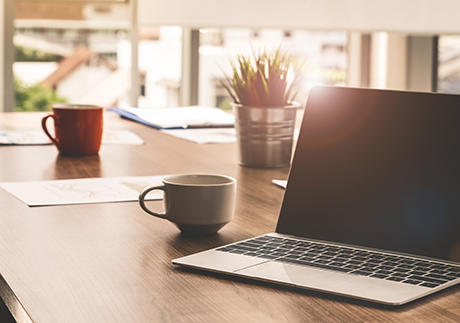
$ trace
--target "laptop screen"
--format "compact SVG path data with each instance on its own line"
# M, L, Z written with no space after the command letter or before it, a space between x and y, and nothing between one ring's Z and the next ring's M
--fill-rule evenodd
M310 238L388 250L460 262L460 96L456 95L332 87L315 87L310 92L276 232Z

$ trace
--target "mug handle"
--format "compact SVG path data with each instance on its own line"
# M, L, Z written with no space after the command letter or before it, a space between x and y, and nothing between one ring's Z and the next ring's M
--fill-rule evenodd
M57 139L52 137L49 132L47 128L46 123L47 119L51 117L54 121L56 120L54 115L52 114L50 114L42 118L42 127L45 133L56 146L58 146L58 142Z
M151 215L164 219L166 219L166 212L158 213L152 211L147 208L145 204L145 198L148 193L154 190L161 190L165 193L164 185L160 185L162 186L154 186L145 188L140 194L138 200L140 205L143 210Z

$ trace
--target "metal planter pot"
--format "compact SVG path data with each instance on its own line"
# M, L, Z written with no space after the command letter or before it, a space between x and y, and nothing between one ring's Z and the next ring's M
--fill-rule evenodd
M297 109L301 105L294 101L291 105L282 107L250 107L232 103L235 120L235 124L238 146L238 161L240 165L250 167L267 168L286 167L290 165L292 153L294 129Z

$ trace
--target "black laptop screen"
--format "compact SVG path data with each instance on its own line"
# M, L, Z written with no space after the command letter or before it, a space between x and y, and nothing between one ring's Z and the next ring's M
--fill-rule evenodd
M439 94L332 87L317 87L311 90L307 104L276 232L317 239L388 250L456 261L460 261L460 96Z

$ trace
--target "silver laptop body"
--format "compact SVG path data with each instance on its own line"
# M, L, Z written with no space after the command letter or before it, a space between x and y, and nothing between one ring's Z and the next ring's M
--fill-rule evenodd
M454 95L320 86L313 88L310 92L277 226L276 232L172 260L175 264L340 295L391 305L400 305L460 283L460 180L460 96Z

